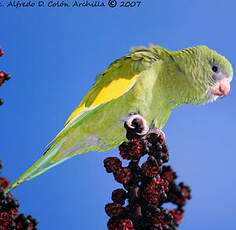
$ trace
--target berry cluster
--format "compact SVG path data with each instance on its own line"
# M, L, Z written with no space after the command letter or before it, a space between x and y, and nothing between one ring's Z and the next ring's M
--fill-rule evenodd
M120 188L112 191L112 199L113 203L108 203L105 207L105 211L110 218L107 224L108 230L176 230L183 218L184 206L187 200L191 199L191 189L183 183L177 185L175 180L177 175L170 166L163 166L169 159L169 154L168 149L165 143L165 135L159 130L154 128L148 129L145 120L139 115L132 115L125 123L125 127L127 131L127 136L128 142L122 143L119 147L121 157L126 160L130 161L127 167L123 167L120 159L116 157L109 157L104 160L104 166L108 173L113 173L115 180L123 185L124 189ZM174 203L177 207L169 210L162 207L163 204L168 202ZM140 158L146 155L147 159L140 165ZM127 200L127 205L124 204Z
M3 83L11 78L11 76L7 73L0 70L0 88L3 84ZM3 56L4 52L3 53L2 49L0 45L0 57ZM4 102L4 101L1 97L0 99L0 104L1 106Z
M23 214L18 215L18 211L19 203L13 196L11 192L6 194L3 190L9 185L9 181L5 178L4 177L0 177L0 230L37 230L37 220L32 217L31 215L27 216ZM2 163L0 159L0 173L2 168Z

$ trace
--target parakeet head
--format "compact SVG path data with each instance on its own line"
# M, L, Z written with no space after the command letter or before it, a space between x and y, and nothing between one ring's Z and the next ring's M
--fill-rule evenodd
M224 97L229 93L230 89L230 83L233 77L233 70L231 65L227 59L221 55L205 46L196 46L198 47L183 49L185 50L171 52L167 51L169 56L169 63L174 62L175 66L175 74L181 76L177 78L179 82L175 82L175 88L171 89L174 93L178 106L184 103L189 104L202 104L216 100L219 96ZM176 87L177 83L179 85Z
M210 102L216 100L219 96L223 98L224 97L229 94L230 88L230 82L232 81L233 75L233 71L232 67L230 63L226 58L214 51L205 46L198 46L197 48L201 54L199 59L206 59L204 60L198 60L205 65L201 67L205 70L201 73L206 76L202 76L206 79L206 83L207 89L205 93L203 93L203 97L205 97L206 102Z

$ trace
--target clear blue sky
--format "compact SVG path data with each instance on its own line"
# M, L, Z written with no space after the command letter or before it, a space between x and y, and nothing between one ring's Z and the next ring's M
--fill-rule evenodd
M10 72L14 78L0 89L0 97L5 98L5 104L0 109L1 128L0 133L0 154L5 165L3 173L11 180L15 179L40 157L43 148L62 127L67 118L93 84L95 75L104 70L115 59L127 53L130 47L152 43L174 50L201 44L207 45L227 57L235 68L236 58L235 42L236 38L236 5L235 1L208 1L200 0L196 1L182 0L178 1L164 0L142 0L143 4L138 8L53 8L16 9L0 7L0 43L4 48L6 55L0 59L0 69ZM233 80L231 94L224 99L204 106L182 106L173 112L164 129L170 151L171 163L180 176L179 180L191 185L193 198L187 205L184 220L179 229L183 230L236 229L235 208L236 204L235 147L235 118L236 110L235 103L236 97L235 84ZM114 150L104 153L91 152L71 159L33 180L18 187L14 192L15 196L21 203L20 211L38 217L40 230L90 229L104 230L108 219L104 210L105 204L109 202L112 190L120 186L114 182L112 175L106 173L103 167L103 159L111 155L116 156L118 151Z

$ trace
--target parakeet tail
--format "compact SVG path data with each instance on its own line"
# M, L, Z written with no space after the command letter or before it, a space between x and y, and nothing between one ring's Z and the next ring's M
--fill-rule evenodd
M72 157L72 155L68 155L67 157L64 157L59 160L55 161L55 156L58 151L63 143L64 141L62 140L58 143L54 143L52 147L48 149L48 151L34 164L21 176L15 181L11 184L5 189L5 193L7 193L9 192L21 184L36 177L53 167Z

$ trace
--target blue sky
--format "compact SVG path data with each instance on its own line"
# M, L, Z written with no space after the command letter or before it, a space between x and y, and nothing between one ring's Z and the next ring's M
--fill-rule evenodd
M1 142L0 149L4 164L3 174L13 181L41 156L43 147L57 134L70 114L93 84L95 76L106 68L115 59L127 53L132 46L147 45L151 43L157 44L173 50L204 44L214 49L228 58L234 67L236 62L235 41L236 5L235 1L199 1L143 0L141 6L137 8L30 8L0 8L1 17L0 24L0 42L6 54L0 61L0 69L10 72L13 78L0 89L0 97L5 98L5 104L0 108L1 130L0 134ZM235 209L236 204L235 153L235 120L236 106L235 82L233 80L231 94L224 99L204 106L182 106L173 112L164 129L170 152L170 162L179 175L179 181L184 181L192 187L193 199L187 204L185 218L179 230L192 230L225 229L232 230L236 228ZM108 156L117 156L119 152L115 149L104 153L91 152L71 159L33 180L18 187L14 192L15 196L21 203L20 211L32 215L39 219L39 230L60 229L106 229L107 217L104 210L105 204L109 202L112 190L120 186L114 182L112 175L106 173L103 167L103 160ZM6 4L7 0L1 2Z

